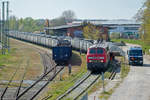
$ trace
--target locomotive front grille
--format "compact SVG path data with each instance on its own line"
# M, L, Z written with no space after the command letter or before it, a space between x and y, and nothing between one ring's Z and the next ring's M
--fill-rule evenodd
M103 63L105 61L101 60L89 60L89 62L94 62L95 63L99 62Z

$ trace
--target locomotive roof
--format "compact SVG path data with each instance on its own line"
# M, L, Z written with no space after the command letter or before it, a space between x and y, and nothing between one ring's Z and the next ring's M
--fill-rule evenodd
M108 46L108 44L106 43L97 43L99 44L95 44L89 47L90 48L107 48Z
M120 55L125 56L125 52L120 48L117 46L112 44L112 42L104 42L96 44L95 44L88 48L103 48L109 50L109 52L116 53L118 53Z

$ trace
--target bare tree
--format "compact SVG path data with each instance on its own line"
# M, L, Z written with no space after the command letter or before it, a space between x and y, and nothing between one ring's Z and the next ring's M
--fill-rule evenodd
M133 16L133 20L134 19L137 21L141 21L143 17L144 12L144 8L143 7L139 9L137 13Z
M67 10L62 13L62 17L64 17L66 21L66 23L69 23L73 21L76 17L74 11L70 10Z

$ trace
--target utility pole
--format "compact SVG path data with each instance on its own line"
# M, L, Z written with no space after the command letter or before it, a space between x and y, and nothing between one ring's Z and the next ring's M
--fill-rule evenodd
M0 30L1 28L0 37L1 35L0 39L2 47L2 53L3 55L6 54L6 48L7 48L9 53L10 49L9 51L10 47L9 38L9 1L3 1L2 4L2 20L0 17L1 21L1 23ZM7 4L7 8L6 9L5 4ZM5 17L5 13L6 11L6 15Z
M5 24L5 2L2 2L2 53L4 56L5 52L5 32L4 28Z
M9 53L10 51L10 47L9 34L9 1L5 2L7 3L7 47Z
M2 45L2 25L1 12L1 8L0 10L0 42L1 44L0 45Z

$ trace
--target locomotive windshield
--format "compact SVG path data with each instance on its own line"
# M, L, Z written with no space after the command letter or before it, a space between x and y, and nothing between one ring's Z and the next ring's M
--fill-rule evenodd
M103 49L99 48L97 50L97 54L103 54Z
M95 49L96 48L91 48L93 49L90 49L89 53L92 54L103 54L104 50L103 52L103 49L99 48Z
M96 54L96 49L90 49L89 53L92 54Z

